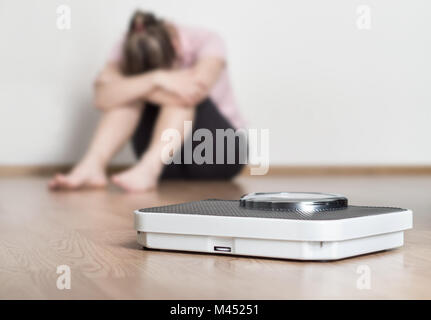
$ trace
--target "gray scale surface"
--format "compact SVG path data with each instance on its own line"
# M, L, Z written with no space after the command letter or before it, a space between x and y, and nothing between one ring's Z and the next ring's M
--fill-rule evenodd
M209 199L205 200L157 207L140 209L139 212L149 212L171 214L184 214L199 215L222 216L241 217L266 218L300 220L335 220L353 218L391 213L403 211L406 212L409 210L399 208L385 207L353 206L349 205L347 208L307 213L299 211L274 210L265 210L247 209L240 207L239 200L227 200Z

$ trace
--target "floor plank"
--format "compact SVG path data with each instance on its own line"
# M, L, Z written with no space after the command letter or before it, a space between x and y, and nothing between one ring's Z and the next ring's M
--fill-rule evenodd
M431 298L431 200L430 196L431 176L297 176L240 177L233 182L167 182L162 184L158 191L145 194L126 194L112 187L107 190L50 193L46 188L47 179L40 177L1 178L0 183L0 299L105 299L230 299L351 298L355 299L368 298L374 299ZM210 198L236 199L248 192L280 190L333 192L345 194L353 204L395 206L414 209L414 229L406 233L404 248L333 262L307 262L202 254L142 250L137 243L133 223L133 209ZM62 264L70 265L72 273L72 290L58 290L56 268ZM359 275L356 271L359 265L368 265L371 271L371 290L360 290L355 286Z

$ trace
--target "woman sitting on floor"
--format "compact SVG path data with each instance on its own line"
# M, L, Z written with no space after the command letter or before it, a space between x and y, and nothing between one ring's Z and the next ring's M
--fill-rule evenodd
M236 105L226 69L226 58L223 44L219 37L213 33L199 28L186 27L161 20L150 13L138 11L132 17L126 36L115 49L110 59L95 82L95 106L102 111L102 116L88 150L80 162L66 175L56 174L48 184L51 189L70 189L104 187L108 182L106 167L117 151L131 139L134 151L138 159L137 163L126 171L112 176L111 181L127 191L144 191L154 188L160 178L201 179L226 179L234 177L241 169L243 165L239 163L238 139L236 140L234 164L216 164L216 151L213 163L195 164L164 164L161 157L162 149L167 144L160 139L165 129L177 129L181 134L182 141L175 149L182 150L182 142L192 133L183 131L184 121L193 121L192 131L202 128L209 129L215 138L215 129L239 129L243 124ZM193 140L193 149L196 144Z

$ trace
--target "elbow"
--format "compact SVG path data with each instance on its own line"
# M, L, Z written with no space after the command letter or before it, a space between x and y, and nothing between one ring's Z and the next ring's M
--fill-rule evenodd
M105 85L113 81L113 77L108 75L107 73L103 72L101 72L95 79L93 84L95 88L97 88L101 86Z
M93 99L93 105L95 109L102 111L107 111L111 107L107 99L102 95L96 91L95 95Z
M96 79L94 83L94 91L93 104L94 108L98 110L105 111L111 108L109 89L108 91L106 85L107 84L105 80Z
M108 74L103 72L97 76L93 83L94 95L93 102L93 106L97 109L103 111L107 111L113 107L113 100L115 100L116 87L112 85L120 78L111 76Z
M106 109L106 105L101 102L97 99L94 99L93 104L94 108L97 110L101 111L105 111Z
M101 99L95 98L93 102L93 104L94 108L100 111L108 111L111 107L111 105L105 101Z
M94 93L93 100L93 104L94 108L100 110L104 110L106 106L106 103L103 98L102 92L100 92L104 89L102 88L105 83L104 79L100 76L99 76L94 80L93 85Z

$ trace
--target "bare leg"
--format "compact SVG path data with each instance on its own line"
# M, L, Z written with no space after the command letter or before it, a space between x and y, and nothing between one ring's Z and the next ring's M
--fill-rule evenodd
M108 163L119 149L127 142L133 133L137 126L142 108L137 104L114 109L104 112L88 149L81 161L66 175L58 174L49 182L50 189L77 189L83 187L91 187L93 188L106 186L107 180L105 170Z
M184 138L188 133L184 133L184 121L192 121L195 113L195 108L189 108L177 106L162 106L156 124L150 145L148 149L144 154L136 165L122 173L113 176L112 181L119 186L129 192L150 190L156 186L164 165L161 158L162 150L166 143L161 140L162 133L167 129L176 129L181 135L183 142ZM177 150L182 147L180 143Z

